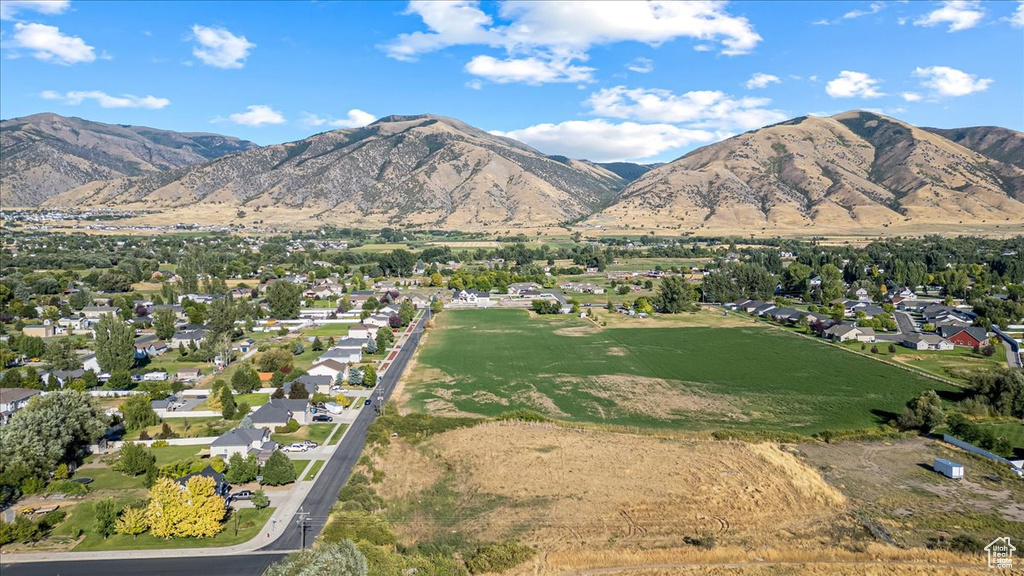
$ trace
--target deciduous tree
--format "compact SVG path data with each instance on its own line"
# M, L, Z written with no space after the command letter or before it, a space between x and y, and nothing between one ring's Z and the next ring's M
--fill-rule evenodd
M95 344L96 358L101 369L106 372L127 371L131 369L134 363L134 331L129 325L119 318L111 314L104 314L95 325Z
M188 480L183 489L176 481L166 478L159 478L150 492L150 500L146 513L152 534L157 537L165 538L192 537L204 538L214 536L223 529L222 521L225 515L224 499L215 493L214 479L196 476Z

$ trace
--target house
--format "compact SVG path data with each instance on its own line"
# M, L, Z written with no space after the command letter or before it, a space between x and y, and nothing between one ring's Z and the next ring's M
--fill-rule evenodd
M532 282L521 282L519 283L511 283L508 287L508 293L511 295L520 295L525 292L531 291L540 290L541 286Z
M874 305L862 305L854 307L854 312L855 316L859 312L863 312L865 317L869 319L879 316L883 316L887 314L882 307Z
M754 309L752 313L760 317L764 317L768 312L776 308L776 306L772 303L764 303Z
M233 350L236 350L243 354L249 353L251 351L256 349L256 344L254 340L250 338L248 338L233 346Z
M349 328L348 335L351 338L364 341L370 338L375 338L378 331L378 327L360 323L354 325Z
M276 427L286 425L290 419L295 419L301 426L310 423L309 404L307 400L272 399L249 416L255 427L271 430Z
M913 290L908 287L904 287L895 292L895 296L899 297L905 300L917 300L917 295Z
M148 335L136 339L134 342L135 356L136 359L144 359L148 357L154 357L164 354L168 349L168 344L158 340L154 335Z
M189 347L193 341L197 346L206 340L208 331L204 329L197 329L192 330L176 332L172 337L170 344L172 347L176 348L182 345Z
M863 288L858 288L855 292L855 297L860 301L867 302L871 302L872 300L867 289Z
M825 330L823 334L825 338L835 341L844 342L858 340L860 335L863 334L860 328L852 324L845 323L841 324L837 324Z
M168 378L168 374L163 371L147 372L142 376L142 380L147 382L162 381L166 381Z
M73 334L77 332L83 332L89 330L93 322L89 319L83 318L62 317L58 320L57 325L68 333Z
M350 302L354 308L358 308L370 298L375 296L375 292L363 290L364 291L354 291L350 293L349 298Z
M743 306L751 300L747 298L741 298L733 302L725 303L723 306L728 309L734 310L743 309Z
M304 292L304 298L311 300L325 300L333 298L335 294L333 290L326 286L317 286Z
M467 290L453 290L453 300L466 303L471 303L488 302L490 299L490 295L488 292L484 292L473 289L469 289Z
M917 350L953 350L953 344L940 336L933 334L911 334L905 336L901 344L909 348Z
M30 337L35 337L46 338L53 337L56 333L56 327L51 320L44 320L43 324L39 325L25 325L22 331L23 336Z
M176 376L177 381L193 381L198 380L201 376L201 372L200 368L182 368L177 371Z
M216 494L225 498L230 494L230 485L227 483L224 475L215 471L211 466L207 466L202 470L179 478L175 481L184 488L189 480L194 477L202 477L214 479L214 489Z
M187 315L185 312L184 307L174 304L164 304L152 306L151 314L154 314L158 311L164 309L170 309L174 314L176 319L183 321L187 319Z
M86 306L81 311L83 317L91 319L98 319L105 314L112 314L116 315L120 312L120 308L112 306Z
M83 369L78 369L74 370L55 370L49 374L56 378L61 388L71 381L76 379L80 379L84 376L85 370ZM48 379L44 377L44 382Z
M270 430L263 428L235 428L221 435L210 444L210 453L212 457L220 457L226 460L230 459L235 453L245 457L251 454L255 454L262 459L264 453L267 457L277 448L278 444L270 439Z
M808 281L808 286L813 288L816 287L820 287L822 284L822 279L820 275L812 276Z
M346 379L349 373L348 364L334 359L329 358L325 359L318 360L306 371L308 375L317 376L324 376L329 377L333 381L337 380L340 374L341 379Z
M235 300L244 299L251 299L253 296L253 291L250 289L240 288L236 288L229 291L231 298Z
M938 328L939 335L947 339L955 345L971 348L979 347L979 348L988 344L988 337L987 332L984 328L971 326L965 328L952 325L944 325Z
M151 400L151 408L155 411L164 411L162 412L172 411L177 406L179 399L177 396L172 394L163 399L157 400Z
M41 393L40 390L21 388L0 388L0 423L6 424L14 412L26 406L31 398Z
M390 315L384 314L377 314L367 318L362 321L362 323L368 326L372 326L380 328L387 327L389 326Z
M422 296L415 295L407 299L413 304L415 309L424 309L430 305L430 300Z
M326 375L312 375L307 373L290 382L285 382L282 386L286 396L290 396L291 392L293 386L304 386L310 397L316 393L328 394L335 381L333 377Z
M362 362L362 342L346 339L339 345L331 348L325 351L317 361L329 359L337 360L337 361L350 364L356 364Z
M99 363L95 354L88 354L82 358L83 364L83 369L91 371L98 375L102 373Z

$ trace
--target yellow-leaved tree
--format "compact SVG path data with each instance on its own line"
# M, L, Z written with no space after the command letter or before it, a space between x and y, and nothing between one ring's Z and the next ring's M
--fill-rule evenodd
M150 491L150 501L146 514L152 535L163 538L192 537L212 537L223 529L222 521L226 513L223 498L216 494L214 480L205 477L197 476L188 480L184 487L170 479L160 478Z
M139 507L125 507L115 523L115 530L118 534L131 535L136 538L138 534L145 532L149 527L146 509Z

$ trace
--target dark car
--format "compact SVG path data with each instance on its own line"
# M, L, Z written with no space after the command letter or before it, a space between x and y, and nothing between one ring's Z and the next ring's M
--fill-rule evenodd
M251 499L253 493L249 490L242 490L237 492L230 495L230 499L235 500L247 500Z
M322 414L318 414L311 419L315 422L333 422L333 418L330 416Z
M365 399L364 405L369 406L371 403L371 399L367 399L366 401Z

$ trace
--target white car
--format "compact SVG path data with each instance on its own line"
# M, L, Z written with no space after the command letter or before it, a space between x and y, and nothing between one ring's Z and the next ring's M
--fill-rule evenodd
M304 452L308 450L307 446L303 443L292 443L294 444L286 445L281 447L281 451L286 452Z

